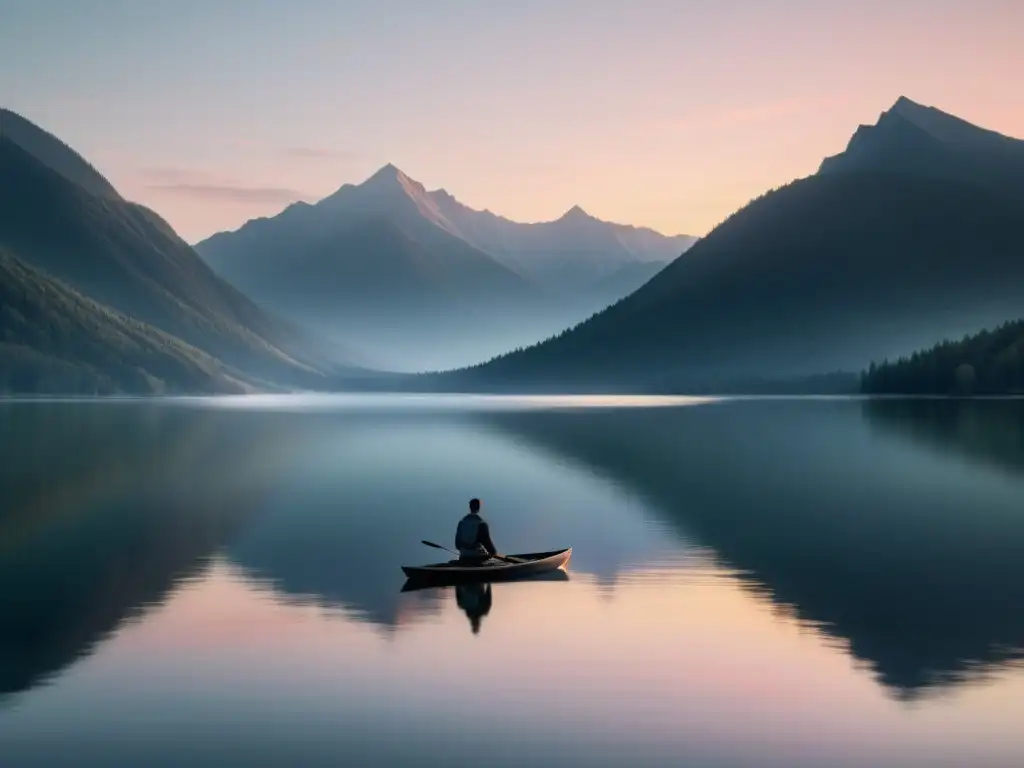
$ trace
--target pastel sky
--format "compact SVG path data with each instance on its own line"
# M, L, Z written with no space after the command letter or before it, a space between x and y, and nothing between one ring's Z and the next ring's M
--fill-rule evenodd
M443 187L467 204L525 221L553 219L575 204L602 218L652 226L667 233L704 234L735 208L767 189L813 172L823 157L841 150L858 123L871 123L902 94L1007 134L1024 137L1024 3L1020 0L485 0L145 0L0 0L0 103L55 133L85 155L128 197L155 208L189 241L277 211L296 199L315 200L391 161L430 188Z

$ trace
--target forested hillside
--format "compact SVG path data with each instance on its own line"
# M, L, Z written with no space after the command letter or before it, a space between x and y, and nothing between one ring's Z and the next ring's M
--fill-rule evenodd
M884 361L880 365L873 363L862 377L861 391L868 394L981 395L1024 394L1024 319L1004 324L993 330L986 330L958 341L944 341L927 350L920 351L892 362Z
M51 394L149 394L173 392L225 393L245 391L241 384L233 380L223 366L208 355L148 325L100 305L0 249L0 392Z

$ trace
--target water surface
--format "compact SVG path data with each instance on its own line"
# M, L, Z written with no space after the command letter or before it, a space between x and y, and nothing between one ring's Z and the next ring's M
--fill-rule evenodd
M356 765L434 766L511 765L542 759L587 766L1015 766L1024 764L1020 711L1024 687L1024 402L823 399L679 400L349 397L103 402L46 401L0 403L0 762L1 766ZM510 553L574 546L568 577L558 580L404 592L400 565L438 560L420 538L448 544L469 497L480 496L499 547Z

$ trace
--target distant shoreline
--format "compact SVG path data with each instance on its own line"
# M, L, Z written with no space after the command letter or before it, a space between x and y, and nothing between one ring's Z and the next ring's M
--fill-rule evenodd
M727 401L762 400L953 401L1007 401L1024 400L1024 394L964 395L831 393L720 393L710 394L662 393L569 393L509 392L503 393L461 392L371 391L328 392L297 391L238 394L166 394L152 395L20 394L0 393L0 405L29 404L95 403L99 404L134 403L247 402L297 401L303 398L327 403L347 398L392 398L396 401L420 398L430 401L448 400L488 402L516 401L523 403L546 401L554 406L561 402L578 407L662 407Z

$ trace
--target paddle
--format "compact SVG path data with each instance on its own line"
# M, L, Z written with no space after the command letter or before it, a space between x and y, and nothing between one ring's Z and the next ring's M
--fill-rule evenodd
M459 553L438 544L425 540L421 540L421 543L429 547L435 548L446 551L458 557L460 557ZM495 559L499 559L509 563L521 563L525 562L523 559L499 555L492 555Z

